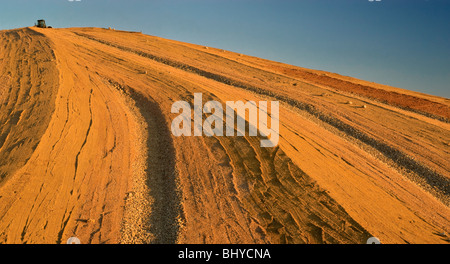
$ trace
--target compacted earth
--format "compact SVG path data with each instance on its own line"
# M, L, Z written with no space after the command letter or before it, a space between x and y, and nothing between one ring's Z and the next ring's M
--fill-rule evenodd
M360 244L375 236L383 243L449 243L450 223L450 100L317 70L311 70L219 49L174 41L132 32L92 28L45 29L34 27L0 31L0 243L65 243L69 237L78 237L82 243L338 243ZM202 93L203 102L214 100L224 104L228 101L279 101L279 141L276 147L261 147L262 135L226 136L174 136L171 130L172 120L178 116L170 111L174 102L185 101L192 105L195 93ZM246 114L243 120L250 124Z

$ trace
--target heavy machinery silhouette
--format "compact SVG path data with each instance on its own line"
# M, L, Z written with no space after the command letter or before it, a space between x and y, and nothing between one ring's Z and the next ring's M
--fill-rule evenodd
M45 20L41 19L39 20L37 20L37 24L35 24L36 27L43 28L52 28L51 26L47 26Z

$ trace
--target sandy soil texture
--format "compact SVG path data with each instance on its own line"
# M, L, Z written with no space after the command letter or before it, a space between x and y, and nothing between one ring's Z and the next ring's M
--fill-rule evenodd
M93 28L47 29L24 28L0 32L0 243L64 243L74 235L84 243L365 243L369 237L376 236L384 243L450 243L450 100L360 80L332 73L306 69L223 50L164 39L139 33ZM172 103L181 100L193 103L194 93L202 93L205 101L280 101L280 141L277 147L261 148L260 137L174 137L169 127L177 115L171 113Z

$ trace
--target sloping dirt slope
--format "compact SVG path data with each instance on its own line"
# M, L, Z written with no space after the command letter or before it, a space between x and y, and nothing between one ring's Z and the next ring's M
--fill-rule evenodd
M69 237L76 236L84 243L365 243L369 237L376 236L384 243L447 243L450 224L450 123L450 101L446 99L372 83L331 73L306 69L222 50L169 40L138 33L92 28L50 29L25 28L0 32L0 243L65 243ZM273 148L260 148L260 137L173 137L170 128L172 120L171 106L175 101L183 100L193 104L193 93L203 93L203 101L280 101L280 144Z

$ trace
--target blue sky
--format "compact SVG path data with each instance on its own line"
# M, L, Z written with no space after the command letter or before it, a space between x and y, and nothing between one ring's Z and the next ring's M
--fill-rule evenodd
M382 0L376 3L365 0L171 0L83 0L79 2L64 0L0 0L0 29L10 29L33 25L37 19L44 18L52 27L77 27L81 26L110 27L126 30L137 31L166 38L215 47L238 52L308 68L324 70L375 82L450 98L450 0Z

